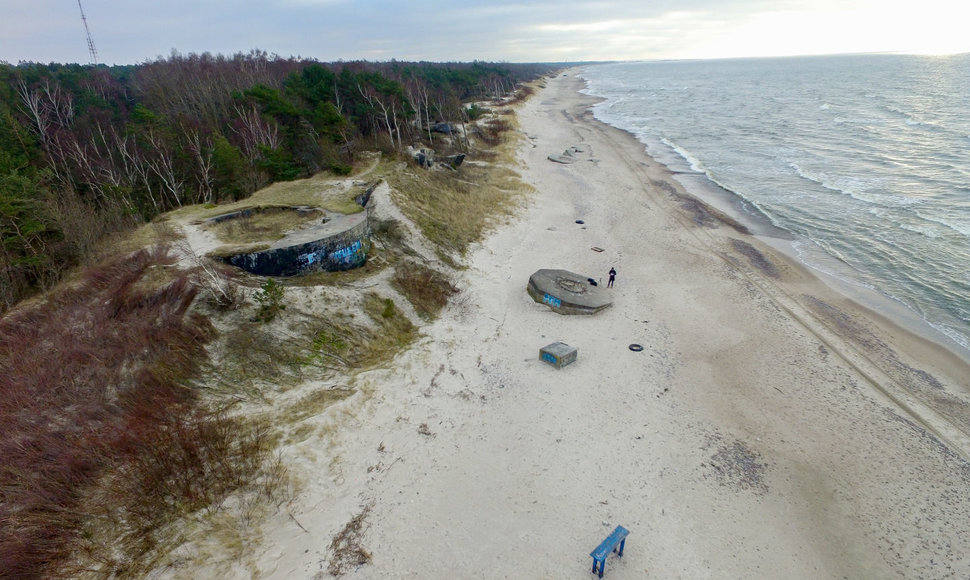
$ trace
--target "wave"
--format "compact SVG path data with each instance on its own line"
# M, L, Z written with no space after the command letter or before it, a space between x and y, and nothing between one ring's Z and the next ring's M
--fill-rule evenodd
M908 127L927 132L935 138L939 138L941 135L951 139L957 140L964 137L966 129L963 125L962 110L956 119L950 114L939 111L929 111L922 113L897 107L892 105L885 105L886 110L895 115ZM935 118L927 118L927 114Z
M881 193L871 190L882 186L881 179L873 177L865 178L819 172L813 172L802 167L797 163L790 161L789 165L799 177L816 184L828 190L839 193L868 204L875 204L886 207L906 207L923 203L923 200L899 194Z
M904 230L918 234L934 240L942 237L940 233L934 226L927 224L897 223L898 227Z
M818 270L903 303L946 337L967 348L970 324L954 307L970 293L960 285L966 269L952 262L970 263L970 127L964 96L970 93L970 78L952 74L945 86L934 81L937 71L923 68L920 60L815 59L808 68L793 60L774 71L742 62L666 63L590 66L585 77L593 94L607 99L593 110L599 120L633 133L657 161L685 174L681 179L698 188L701 194L728 195L747 213L802 240L798 259Z
M845 124L871 126L884 124L886 122L881 119L873 117L836 117L831 120L838 125Z
M924 317L923 321L938 332L939 332L946 336L955 343L959 345L966 350L970 350L970 335L961 332L953 327L930 320Z
M963 330L967 325L956 325L943 322L948 317L938 312L932 304L907 292L899 293L877 279L865 281L872 277L855 268L844 259L836 248L829 247L821 241L808 238L794 240L791 245L796 258L811 269L849 288L856 288L875 296L879 296L914 316L929 328L940 334L965 350L970 350L970 334ZM956 319L964 323L970 323L970 312L964 311L956 315Z
M661 137L660 141L674 151L687 162L691 170L697 173L701 173L710 176L708 171L702 162L696 157L692 153L666 138Z
M743 190L720 179L695 156L690 152L667 139L661 138L659 142L679 157L688 163L692 172L698 176L702 176L715 190L726 194L741 211L759 225L759 229L767 228L766 232L770 231L772 236L789 238L794 236L793 232L779 221L768 208L753 196L746 194ZM659 162L663 163L668 169L677 170L669 162L665 162L662 155L652 155Z
M938 224L960 235L970 241L970 223L958 221L952 217L943 217L932 215L927 212L921 212L917 210L916 214L922 219L931 222Z

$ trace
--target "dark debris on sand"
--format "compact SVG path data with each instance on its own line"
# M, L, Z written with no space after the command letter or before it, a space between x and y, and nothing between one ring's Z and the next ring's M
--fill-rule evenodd
M758 495L766 495L769 490L765 478L768 465L762 461L760 455L751 449L743 442L738 439L728 443L721 435L714 435L710 437L709 446L716 446L716 451L710 458L710 462L706 465L708 474L712 475L723 486L729 487L739 491L751 491Z

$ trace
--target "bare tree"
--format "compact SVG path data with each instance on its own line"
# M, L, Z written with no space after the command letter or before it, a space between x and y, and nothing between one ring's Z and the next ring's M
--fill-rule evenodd
M426 131L428 142L433 144L432 120L431 117L429 93L428 88L426 83L412 77L407 80L404 84L408 100L416 113L415 126L420 131Z
M127 134L121 134L113 126L110 131L114 149L118 154L120 169L127 184L133 187L140 184L144 189L154 213L159 213L163 210L155 195L151 178L151 171L145 158L132 137Z
M39 90L33 89L29 89L24 81L20 80L17 85L18 93L21 98L22 106L21 111L31 119L31 128L35 133L40 141L41 145L46 149L47 145L50 140L51 122L49 113L47 108L42 105L42 97Z
M247 110L236 105L235 109L240 123L240 127L233 127L233 131L242 139L242 150L251 163L255 163L261 156L260 146L264 146L273 149L278 149L282 144L282 140L279 134L278 125L273 121L264 119L254 105Z
M196 166L196 178L199 188L199 194L198 201L208 204L213 203L214 197L213 187L214 179L213 171L214 167L213 154L214 148L211 139L207 134L204 138L199 131L182 127L188 143L188 148L192 155Z
M75 113L73 99L73 95L69 92L63 90L60 84L55 81L53 84L49 78L44 80L43 88L46 99L46 105L59 127L65 128L70 127L74 119Z
M383 118L383 124L388 134L391 146L401 147L399 133L397 143L395 143L395 136L396 118L393 126L391 121L392 111L392 104L386 104L384 99L391 103L389 98L382 99L379 93L371 86L365 86L358 84L358 90L363 98L367 101L368 105L374 110L379 109ZM375 123L375 128L380 124Z
M49 166L58 182L68 187L73 186L70 171L70 163L75 147L74 138L68 129L74 117L73 99L60 90L60 85L46 80L40 87L29 88L23 80L18 81L17 89L22 105L21 110L31 121L31 127L46 154Z
M184 180L181 174L175 168L175 154L162 137L154 128L149 128L144 134L144 139L151 148L150 153L146 156L145 161L148 167L160 181L163 193L167 193L171 200L170 207L181 207L184 188Z

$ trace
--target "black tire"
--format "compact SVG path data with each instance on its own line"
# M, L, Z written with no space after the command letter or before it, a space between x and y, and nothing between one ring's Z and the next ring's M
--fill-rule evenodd
M629 348L631 351L638 352L642 351L644 347L642 345L634 343L629 345Z

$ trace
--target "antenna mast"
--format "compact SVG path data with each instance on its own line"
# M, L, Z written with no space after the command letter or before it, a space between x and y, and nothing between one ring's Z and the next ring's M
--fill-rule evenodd
M79 7L86 34L88 48L89 50L90 63L94 65L98 64L97 51L94 44L81 3L81 0L78 0Z

